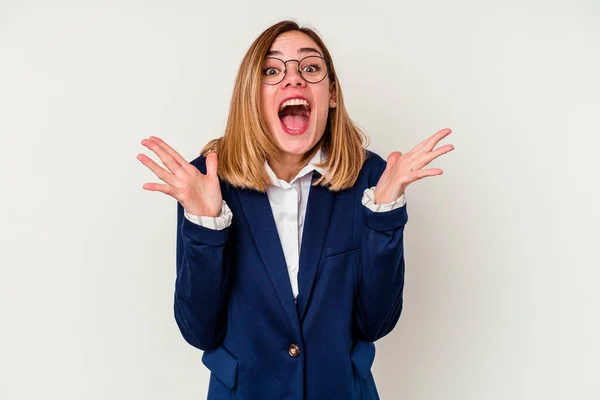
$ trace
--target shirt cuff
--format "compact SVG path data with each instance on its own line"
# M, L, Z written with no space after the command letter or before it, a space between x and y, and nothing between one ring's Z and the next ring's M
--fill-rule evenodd
M218 217L198 216L190 214L184 210L184 215L186 219L195 224L209 229L216 230L223 230L231 225L233 214L224 199L220 213Z
M405 195L403 194L397 199L390 203L384 204L375 204L374 199L374 193L375 187L370 187L372 188L365 189L362 199L362 204L369 209L374 212L385 212L394 210L402 207L406 204Z

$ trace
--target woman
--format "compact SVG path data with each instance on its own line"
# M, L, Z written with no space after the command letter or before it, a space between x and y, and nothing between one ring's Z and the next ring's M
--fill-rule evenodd
M432 160L454 148L448 145L433 149L451 130L441 130L406 154L392 152L386 162L363 148L364 137L346 113L340 85L327 47L314 32L287 20L267 28L253 43L244 58L237 77L225 135L207 145L202 156L189 163L163 141L154 137L141 142L160 158L167 170L142 154L137 157L165 183L147 183L143 188L164 193L178 199L177 272L174 308L176 320L184 338L194 347L204 350L203 361L211 372L208 399L378 399L377 390L370 369L376 352L373 342L392 331L401 313L404 277L403 230L407 220L404 192L407 186L420 178L442 174L441 169L422 169Z

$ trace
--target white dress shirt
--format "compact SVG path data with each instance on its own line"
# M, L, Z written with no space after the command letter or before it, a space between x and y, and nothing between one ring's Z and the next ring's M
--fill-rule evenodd
M303 228L309 193L312 180L313 171L318 171L322 176L326 173L325 169L315 166L323 161L323 152L319 149L305 167L300 170L296 177L289 182L278 178L266 161L265 168L273 183L267 185L267 193L286 262L294 297L298 297L298 279L299 259ZM220 216L214 217L194 216L184 211L185 217L192 222L210 229L222 230L231 225L233 214L224 200ZM384 212L402 207L406 203L404 194L392 202L385 204L374 204L374 187L364 190L362 204L375 212Z

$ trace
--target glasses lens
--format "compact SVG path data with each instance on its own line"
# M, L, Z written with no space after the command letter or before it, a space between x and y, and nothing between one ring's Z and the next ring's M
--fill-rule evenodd
M324 79L324 78L327 73L327 68L325 62L321 57L314 56L310 56L301 60L299 68L302 76L307 82L313 83L317 83Z
M266 58L262 65L261 76L261 81L267 84L276 84L283 80L285 73L285 64L281 60L273 58Z

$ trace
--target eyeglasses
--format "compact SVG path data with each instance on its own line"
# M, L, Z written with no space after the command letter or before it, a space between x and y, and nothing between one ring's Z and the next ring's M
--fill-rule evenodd
M263 63L261 71L261 82L270 85L276 85L283 81L286 75L287 69L287 63L292 62L292 61L298 63L298 71L301 77L307 82L313 84L319 83L327 76L328 70L324 58L317 56L308 56L298 60L292 59L285 61L272 57L267 57Z

